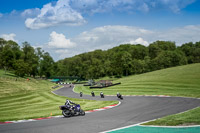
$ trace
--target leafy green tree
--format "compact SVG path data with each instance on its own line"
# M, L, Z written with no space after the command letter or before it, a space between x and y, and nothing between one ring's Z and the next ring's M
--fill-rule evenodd
M129 50L130 52L128 53L131 53L133 59L145 60L144 59L145 57L149 55L149 53L148 48L142 45L138 44L139 45L131 45L130 49Z
M30 64L25 63L23 59L18 59L20 60L16 60L15 63L15 71L14 71L16 75L22 77L26 75L28 72L29 74L29 67L28 69L29 65Z
M132 62L131 54L127 52L124 52L122 55L120 64L121 62L123 70L124 71L124 75L128 76L131 72L131 68L132 66L131 62Z
M6 71L13 68L13 65L15 60L15 56L13 51L7 46L6 45L3 49L3 51L1 53L1 58L2 56L1 60L2 62L1 63L5 71L6 74Z
M3 68L3 55L2 54L4 46L6 45L7 41L6 41L2 38L0 38L0 68Z
M2 38L0 38L0 51L2 51L3 47L7 42L7 41Z
M54 62L53 59L48 52L45 52L42 57L44 59L42 60L41 61L41 66L40 64L41 68L41 73L43 76L44 74L46 78L48 78L52 75L53 71Z
M7 69L11 69L10 70L14 69L14 64L15 60L18 60L20 58L21 54L20 48L18 44L16 42L9 40L11 41L5 41L4 39L0 39L0 57L1 57L0 59L1 63L0 61L0 66L4 68L5 72L6 72Z
M160 53L156 58L152 60L152 65L155 65L151 67L154 67L154 71L155 70L166 68L180 65L184 65L187 64L187 59L183 53L184 52L178 51L164 51Z
M182 50L185 54L187 58L189 64L194 63L199 63L200 61L200 42L196 42L195 44L191 42L187 43L186 43L179 47L178 49Z
M23 56L24 62L28 64L28 73L31 77L31 75L35 77L36 76L38 72L39 58L36 54L35 50L28 42L24 42L22 48L23 52Z
M144 72L145 70L144 71L145 67L145 63L144 60L140 60L134 59L132 62L133 67L132 68L132 73L135 74L140 74Z
M162 51L174 51L176 48L175 42L167 41L158 41L151 43L149 46L149 55L151 58L152 59L156 58Z

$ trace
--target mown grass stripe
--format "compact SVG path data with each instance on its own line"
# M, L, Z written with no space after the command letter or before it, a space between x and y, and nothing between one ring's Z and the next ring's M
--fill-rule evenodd
M38 107L38 106L42 106L41 107L45 105L46 104L48 104L48 101L45 101L41 103L30 104L24 103L20 105L12 106L5 107L4 110L0 110L0 113L4 113L15 112L22 110L26 110L27 108L30 109L34 109Z
M12 99L12 98L4 100L3 99L0 103L0 105L3 104L10 104L11 102L11 104L16 102L25 101L31 99L37 98L39 95L35 94L30 94L26 95L26 94L22 96L17 98Z
M61 98L57 96L56 96L49 92L48 93L44 92L46 93L40 93L39 95L44 98L50 100L52 101L50 102L59 102L63 101L63 98Z
M12 109L19 108L23 109L24 106L38 104L43 104L45 100L44 100L40 98L36 98L38 99L33 99L28 101L16 102L12 104L6 105L7 104L1 105L0 106L1 109L0 112L3 110L8 110Z

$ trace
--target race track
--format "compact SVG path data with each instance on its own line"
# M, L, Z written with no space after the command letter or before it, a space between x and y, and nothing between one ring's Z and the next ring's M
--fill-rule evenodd
M30 122L20 123L4 124L0 125L0 133L95 133L113 129L130 125L162 117L164 116L181 112L200 106L200 99L189 98L171 97L156 97L149 96L151 97L141 96L131 96L129 97L124 97L124 100L122 100L120 106L115 107L107 110L90 113L88 113L84 116L80 116L68 118L56 118L44 120ZM66 86L58 90L54 91L55 94L70 97L76 98L80 98L78 93L77 94L72 91L73 86L69 87L69 85L64 85ZM103 99L98 96L94 97L84 95L82 98L94 100L117 100L116 96L106 97Z

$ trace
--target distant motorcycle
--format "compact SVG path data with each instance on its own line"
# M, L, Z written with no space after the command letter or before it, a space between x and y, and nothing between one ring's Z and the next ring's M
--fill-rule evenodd
M62 110L62 113L64 117L78 116L79 115L84 116L85 115L85 111L82 110L79 104L74 104L76 105L67 105L59 106L60 110Z
M123 98L121 94L117 94L117 97L122 100L123 100Z
M82 91L81 93L80 91L80 97L84 96L83 95Z
M92 97L95 97L95 93L92 91L91 93Z
M104 98L104 95L101 91L100 96L102 98Z

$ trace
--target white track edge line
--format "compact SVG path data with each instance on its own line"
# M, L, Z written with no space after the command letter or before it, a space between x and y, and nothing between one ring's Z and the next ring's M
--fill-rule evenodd
M195 127L200 127L200 125L185 126L163 126L149 125L140 125L142 124L157 120L157 119L161 119L159 118L155 119L154 119L147 121L142 122L127 126L114 129L108 130L109 131L98 132L101 133L107 133L113 131L119 130L131 127L135 126L139 126L154 127L159 127L163 128L161 127L168 128L180 128ZM199 106L194 108L181 112L176 114L181 114L189 111L195 109L199 107Z

